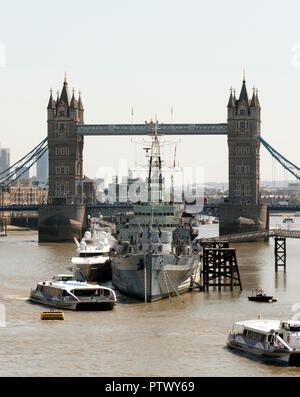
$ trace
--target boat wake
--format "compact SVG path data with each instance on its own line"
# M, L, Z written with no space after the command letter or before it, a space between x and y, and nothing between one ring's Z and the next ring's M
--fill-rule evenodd
M22 297L15 295L8 295L0 297L5 300L22 300L24 301L30 299L27 297Z

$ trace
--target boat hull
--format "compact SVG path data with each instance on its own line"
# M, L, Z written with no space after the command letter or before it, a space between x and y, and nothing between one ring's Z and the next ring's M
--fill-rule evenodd
M33 293L31 293L30 298L31 301L37 303L44 305L61 309L80 311L99 311L112 310L117 302L110 300L104 300L95 302L91 301L83 301L65 302L57 299L44 297Z
M194 274L198 261L198 257L186 256L177 256L173 254L162 254L148 253L146 254L140 254L120 255L112 257L112 282L115 287L123 293L148 302L159 300L171 296L188 291L190 287L190 282L191 278Z
M273 296L266 296L258 297L254 296L252 297L248 297L249 302L250 301L261 302L270 302L268 301L272 300Z
M227 341L227 347L231 348L235 350L241 351L250 355L253 355L259 358L269 360L278 363L282 365L290 365L300 367L300 351L289 351L283 348L275 348L271 345L269 343L255 342L246 339L241 336L237 336L230 334Z
M74 274L76 270L79 269L87 281L95 282L99 282L108 281L112 279L111 261L108 259L103 262L103 256L98 262L96 258L72 258L73 268Z

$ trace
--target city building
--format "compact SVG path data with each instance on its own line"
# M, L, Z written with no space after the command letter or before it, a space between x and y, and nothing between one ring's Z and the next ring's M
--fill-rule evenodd
M118 177L119 176L112 176L112 182L108 188L108 201L111 202L125 202L123 203L134 201L134 202L138 201L138 196L141 196L141 201L147 201L147 196L142 190L147 191L147 184L143 181L138 178L132 176L132 172L130 169L128 172L128 176L122 176L120 183ZM137 183L137 189L132 192L132 198L129 191L130 187L135 183Z
M91 179L86 176L85 175L82 181L83 183L83 203L86 204L90 204L95 205L96 203L96 185L95 181Z
M298 182L291 182L289 183L288 184L288 191L293 192L300 192L300 183Z
M8 192L1 191L0 194L0 205L2 206L6 205L10 205L11 204L11 200L10 195ZM10 218L11 213L9 212L11 211L0 211L0 220L4 218Z
M24 172L23 173L24 169L19 169L21 170L16 172L16 177L19 179L26 180L30 178L29 173L29 169Z
M6 170L6 169L10 167L10 149L6 148L1 148L0 146L0 172L2 172Z
M36 165L36 176L37 180L42 181L45 183L47 182L48 178L48 151L47 151L37 160Z
M18 179L10 185L3 190L10 195L10 204L22 205L39 204L47 204L48 190L44 189L39 189L39 187L34 185L30 179Z

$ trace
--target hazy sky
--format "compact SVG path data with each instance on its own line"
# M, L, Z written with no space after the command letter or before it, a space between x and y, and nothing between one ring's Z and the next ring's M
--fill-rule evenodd
M258 87L262 113L262 137L292 161L300 165L299 147L300 143L300 1L253 1L149 0L103 0L68 1L0 0L0 142L3 147L11 147L11 160L15 161L43 139L47 135L46 111L50 88L61 90L65 71L68 78L69 88L81 89L86 123L130 123L132 106L134 108L134 122L139 123L157 116L160 122L170 122L170 108L173 106L173 122L226 122L229 91L231 84L239 93L245 68L248 93L252 94L252 85ZM206 181L227 181L228 153L226 137L203 137L182 137L178 156L182 165L204 167ZM89 177L95 176L99 167L110 166L117 168L119 158L133 159L135 147L129 137L85 137L84 170ZM286 175L279 166L274 167L269 154L261 148L261 179L281 179Z

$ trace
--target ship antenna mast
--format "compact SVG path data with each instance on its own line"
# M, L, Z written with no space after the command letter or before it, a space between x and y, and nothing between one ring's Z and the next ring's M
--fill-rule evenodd
M171 193L170 198L171 202L174 202L175 193L174 192L174 172L172 172L171 177ZM173 166L173 170L175 169L176 163L176 144L175 146L174 155Z
M158 122L157 119L154 128L154 134L152 133L152 142L151 153L149 162L148 185L148 202L152 202L152 186L153 182L157 187L158 182L158 202L162 202L162 177L161 162L160 145L158 137ZM157 193L154 198L154 201L157 201ZM153 132L153 121L151 120L150 124L152 124L152 130ZM153 171L154 168L154 173Z

